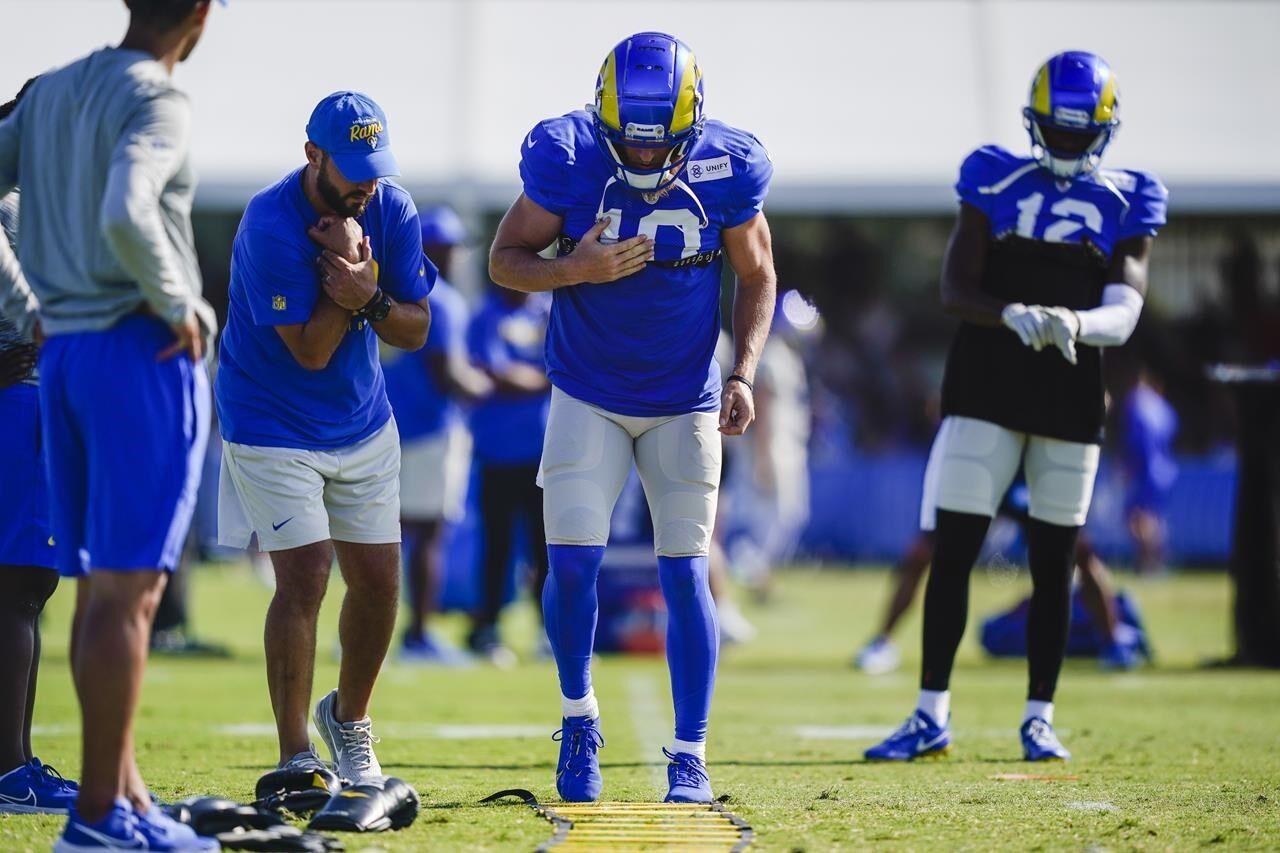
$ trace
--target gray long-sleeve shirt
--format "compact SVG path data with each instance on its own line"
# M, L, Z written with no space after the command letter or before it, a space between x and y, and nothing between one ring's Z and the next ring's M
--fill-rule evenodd
M176 323L193 311L209 335L217 324L211 307L204 301L190 218L196 179L188 161L190 109L186 96L175 88L166 69L146 53L106 47L34 81L10 117L0 124L0 197L17 185L22 188L22 222L18 237L19 273L7 244L0 240L0 302L10 302L28 286L38 301L42 329L46 335L105 329L144 304L167 323Z

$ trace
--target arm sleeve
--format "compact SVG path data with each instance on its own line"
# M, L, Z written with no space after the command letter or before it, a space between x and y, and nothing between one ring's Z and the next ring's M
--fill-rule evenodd
M141 104L125 126L111 157L101 208L101 225L104 237L124 269L137 283L146 302L159 317L171 324L179 322L195 307L190 284L180 280L179 268L169 246L160 212L159 200L165 186L183 164L188 147L190 130L190 108L186 98L177 92L169 91L153 96Z
M243 227L236 237L233 252L233 278L241 282L250 315L256 325L292 325L305 322L310 318L320 291L314 257L264 227Z
M526 136L521 147L521 158L519 168L524 194L545 210L562 217L572 205L572 196L569 190L571 179L570 171L567 167L572 158L562 143L548 133L545 121L534 127Z
M387 255L379 271L379 286L398 302L418 302L427 296L434 286L438 273L434 266L423 254L420 222L416 208L407 194L396 193L387 197L395 205L388 212L389 235L386 243Z
M752 144L743 160L743 178L735 183L735 196L730 206L731 212L726 218L724 227L729 228L745 223L762 210L773 172L773 166L767 151L757 138L751 136Z
M0 198L0 224L4 233L0 235L0 315L13 324L24 338L31 340L34 326L38 318L39 305L25 278L13 249L13 240L17 230L18 207L15 201L16 193Z
M1150 236L1154 237L1167 221L1168 191L1160 181L1153 175L1141 172L1132 172L1136 180L1135 190L1127 197L1129 205L1117 235L1117 241L1133 237Z
M1121 346L1127 341L1136 327L1144 302L1142 295L1135 288L1123 283L1113 283L1105 286L1102 295L1102 304L1096 308L1075 312L1080 323L1076 338L1082 343L1097 347Z

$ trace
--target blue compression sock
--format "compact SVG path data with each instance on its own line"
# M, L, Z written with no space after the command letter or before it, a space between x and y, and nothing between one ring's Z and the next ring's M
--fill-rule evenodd
M658 556L659 577L668 612L666 650L672 686L675 716L675 737L678 741L705 741L718 656L719 636L715 607L709 590L707 556L672 557Z
M544 623L556 662L562 695L573 700L586 696L591 684L589 669L598 614L596 583L605 550L603 546L564 545L548 544L549 572L543 588Z

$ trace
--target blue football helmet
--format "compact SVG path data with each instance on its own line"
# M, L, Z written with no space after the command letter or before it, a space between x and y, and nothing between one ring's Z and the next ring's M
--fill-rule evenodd
M658 32L643 32L622 40L606 57L597 78L594 103L589 106L597 144L614 168L616 179L632 190L647 193L659 192L677 181L704 126L702 76L691 48L677 38ZM671 149L661 164L646 168L628 164L619 149L623 147Z
M1040 164L1059 178L1069 180L1094 171L1100 163L1103 153L1119 126L1117 85L1114 74L1105 60L1095 54L1079 51L1068 51L1051 57L1038 71L1031 86L1029 103L1023 110L1024 122L1031 139L1033 155Z

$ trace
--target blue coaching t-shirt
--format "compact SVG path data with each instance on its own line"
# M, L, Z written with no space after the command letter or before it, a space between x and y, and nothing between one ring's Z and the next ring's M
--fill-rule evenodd
M544 352L550 306L546 294L533 294L521 305L513 305L497 293L490 293L468 327L467 342L473 361L478 365L492 371L500 371L515 361L545 370ZM475 406L470 418L475 458L481 462L497 464L531 464L540 460L551 395L548 393L529 395L512 395L496 392Z
M325 368L313 372L299 365L273 327L307 322L322 291L317 263L321 250L306 233L321 217L304 196L302 168L253 197L245 210L233 246L228 320L221 340L215 396L223 439L242 444L328 451L353 444L379 430L392 415L378 358L376 333L366 321L353 318L349 329ZM358 222L370 240L381 288L399 302L418 302L430 293L437 271L423 255L417 211L407 191L384 178Z
M713 354L719 330L722 231L747 222L761 210L773 169L766 152L755 136L717 121L708 121L679 181L654 203L616 181L612 165L597 147L588 113L578 111L541 122L530 131L522 145L520 171L525 195L546 210L564 218L563 235L577 241L603 215L612 219L601 239L608 242L646 234L655 240L655 262L688 261L679 268L652 263L640 272L608 284L584 284L555 290L545 356L551 381L569 395L625 416L661 416L718 409L721 384Z
M971 153L962 163L956 191L961 201L980 209L989 219L992 237L997 239L1010 234L1050 242L1088 243L1108 259L1116 243L1132 237L1155 236L1166 221L1168 191L1152 173L1135 170L1102 169L1071 181L1061 182L1029 156L1016 155L999 146L984 146Z
M461 294L443 278L438 278L428 298L431 315L431 325L426 342L420 350L411 353L397 352L395 359L383 362L386 389L402 443L432 436L460 419L460 407L448 393L437 384L428 365L428 359L439 354L456 353L466 356L467 305Z

